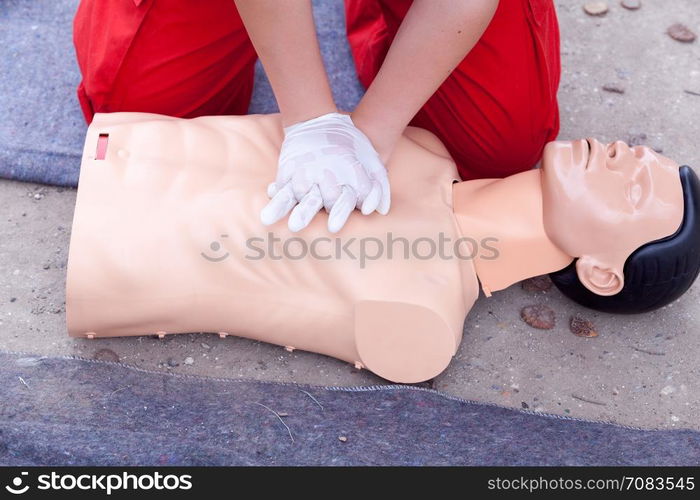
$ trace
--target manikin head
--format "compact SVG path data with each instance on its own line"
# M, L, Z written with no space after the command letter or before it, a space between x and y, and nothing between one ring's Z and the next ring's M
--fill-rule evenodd
M565 295L586 306L609 312L643 312L658 308L674 300L688 289L700 271L700 221L697 216L700 205L700 181L689 167L679 168L678 164L644 146L631 147L620 141L605 145L593 139L552 143L545 148L542 165L543 208L545 229L550 240L567 254L576 258L572 264L562 270L552 274L552 279Z

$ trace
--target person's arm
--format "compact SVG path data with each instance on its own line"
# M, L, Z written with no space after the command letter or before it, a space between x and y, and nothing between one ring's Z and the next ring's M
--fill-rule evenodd
M398 139L412 118L478 41L492 18L499 0L414 0L404 19L377 75L352 115L353 122L370 138L383 162L387 161Z
M357 206L366 215L375 210L386 215L390 206L390 189L386 171L370 141L353 123L349 116L338 114L323 63L315 30L311 0L234 0L240 15L270 81L281 112L284 138L281 148L276 179L267 189L271 199L261 212L261 222L272 225L289 213L288 226L294 232L307 226L323 206L329 212L328 227L331 232L338 232Z
M321 56L314 25L311 0L282 1L278 0L234 0L237 8L256 51L261 60L272 87L280 109L284 126L303 121L336 111L336 108Z

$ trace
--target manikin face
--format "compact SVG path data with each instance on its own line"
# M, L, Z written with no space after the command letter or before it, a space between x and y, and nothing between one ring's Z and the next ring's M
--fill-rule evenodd
M630 147L622 141L604 144L592 139L551 142L545 147L542 164L543 205L545 229L550 239L562 250L572 257L577 257L577 272L582 283L593 292L602 295L614 295L624 287L623 268L627 257L638 248L649 242L671 235L677 230L683 220L683 196L678 164L644 146Z

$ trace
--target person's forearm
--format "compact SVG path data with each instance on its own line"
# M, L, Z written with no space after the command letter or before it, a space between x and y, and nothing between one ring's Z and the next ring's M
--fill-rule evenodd
M414 0L402 23L378 74L352 115L354 123L369 137L385 162L399 137L412 118L478 41L492 18L499 0Z
M313 20L311 0L282 1L278 0L235 0L235 3L257 53L261 60L272 87L280 109L284 126L319 116L336 110L330 87L321 56Z

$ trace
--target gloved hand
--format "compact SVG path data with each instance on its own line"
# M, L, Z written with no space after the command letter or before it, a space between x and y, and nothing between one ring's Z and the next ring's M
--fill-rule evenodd
M323 206L329 212L328 229L332 234L340 230L353 210L359 207L365 216L375 210L384 215L390 210L390 192L387 172L372 144L362 131L355 127L350 116L334 112L284 128L285 138L281 149L276 180L268 186L268 195L271 199L261 212L261 220L266 226L275 223L291 211L288 222L290 231L298 231L306 227Z

